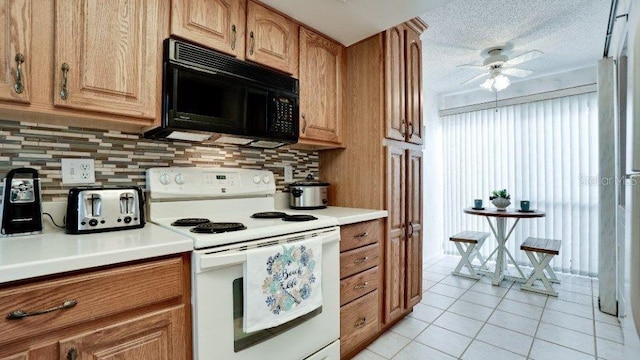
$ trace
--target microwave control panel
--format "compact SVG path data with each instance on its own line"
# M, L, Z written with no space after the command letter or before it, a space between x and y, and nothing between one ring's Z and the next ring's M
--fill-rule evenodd
M272 122L269 130L274 133L286 134L287 135L296 136L298 130L296 125L297 115L295 112L295 107L294 100L281 96L273 96L274 110L272 113Z

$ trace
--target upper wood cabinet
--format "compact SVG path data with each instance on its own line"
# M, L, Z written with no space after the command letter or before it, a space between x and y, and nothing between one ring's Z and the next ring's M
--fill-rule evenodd
M175 35L217 50L244 59L245 45L246 11L246 0L173 0L171 15L171 33Z
M298 24L291 19L280 15L250 0L247 5L246 48L246 59L277 69L297 77L298 69Z
M346 62L344 47L332 41L301 26L300 29L300 141L312 144L316 142L325 143L329 146L336 147L342 145L342 126L345 110L344 106Z
M168 24L168 2L148 0L113 0L111 1L56 1L55 14L55 73L54 102L56 106L146 118L156 118L159 113L159 104L161 84L162 42L166 31L163 24Z
M419 34L408 28L405 39L406 49L405 69L406 75L406 109L407 135L407 141L417 144L423 144L423 110L422 87L422 46Z
M419 34L427 28L425 24L417 20L413 20L387 30L384 35L385 45L385 62L384 66L385 78L385 117L386 137L390 139L405 141L417 144L422 144L423 131L422 106L422 75L421 68L422 48Z
M385 89L385 115L386 137L390 139L400 140L404 140L406 135L406 124L405 77L405 53L404 49L405 35L405 29L404 25L399 25L388 30L384 33L385 45L385 59L384 63Z
M0 99L4 100L27 103L30 101L31 79L30 67L33 60L31 53L31 0L0 0L0 53Z

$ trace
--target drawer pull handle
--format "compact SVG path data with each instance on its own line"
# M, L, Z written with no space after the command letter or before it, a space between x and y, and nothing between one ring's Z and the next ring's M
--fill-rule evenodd
M251 55L253 55L254 51L255 43L255 39L253 31L250 32L250 37L251 43L249 53Z
M14 89L17 94L19 94L23 93L24 89L22 77L22 71L21 66L23 62L24 64L25 59L24 55L20 53L18 53L15 57L16 65L17 63L14 88Z
M235 24L233 24L231 30L232 32L231 47L232 50L235 50L236 44L237 32Z
M364 326L366 323L368 318L364 317L363 318L356 321L354 325L355 328L359 328Z
M74 347L73 347L69 349L67 353L67 360L75 360L77 359L77 355L78 353L76 348Z
M69 92L67 88L67 75L70 68L68 64L67 63L63 63L61 67L62 73L62 81L60 95L63 100L67 100Z
M355 264L360 264L365 262L369 260L368 256L364 256L366 257L356 259L352 262Z
M368 236L368 232L363 232L365 233L358 234L353 237L355 238L363 238Z
M38 311L28 312L21 310L17 310L10 313L6 316L6 319L11 320L18 320L26 317L40 315L48 313L59 310L72 308L78 304L77 300L73 299L69 300L66 300L62 305L47 309Z
M364 282L364 283L357 285L354 286L354 290L358 290L366 288L368 286L368 282Z

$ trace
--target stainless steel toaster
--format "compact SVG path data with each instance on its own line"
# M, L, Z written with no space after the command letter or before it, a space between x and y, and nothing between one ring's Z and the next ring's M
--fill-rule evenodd
M73 188L69 190L67 206L66 226L66 232L72 234L111 231L145 227L144 210L144 195L140 188L135 186L123 186L121 187L83 187Z

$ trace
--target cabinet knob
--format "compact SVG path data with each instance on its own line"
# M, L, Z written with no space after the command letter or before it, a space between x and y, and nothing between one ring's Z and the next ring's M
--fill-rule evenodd
M22 77L22 71L21 66L25 59L24 55L20 53L19 53L15 55L16 67L16 75L15 80L14 89L16 93L21 94L24 90L23 82Z
M368 232L363 232L365 233L359 233L361 234L354 235L354 238L358 239L367 237L368 236Z
M403 136L406 136L407 134L407 128L405 119L401 119L400 127L400 131Z
M69 66L67 63L63 63L61 67L63 77L62 80L60 95L63 100L65 100L68 98L67 79L67 75L69 70Z
M414 227L412 223L413 222L409 222L409 226L410 230L409 236L413 236L414 231Z
M413 135L414 133L414 127L412 122L409 122L409 135Z

